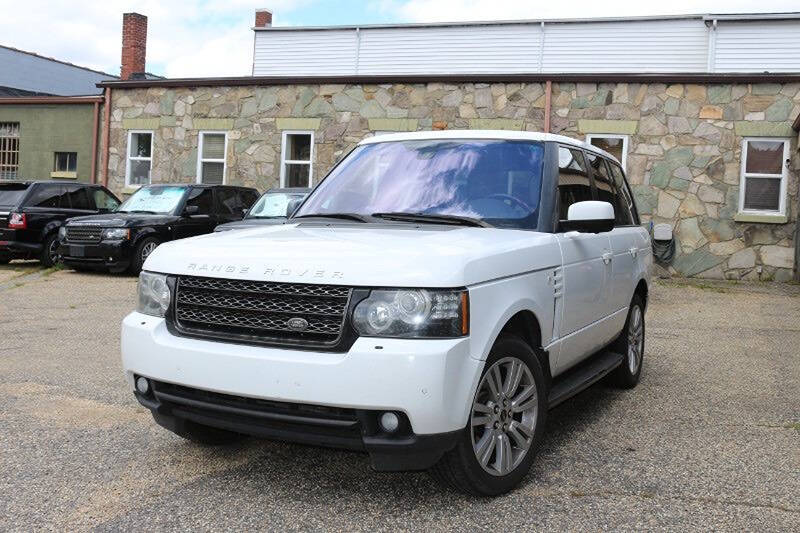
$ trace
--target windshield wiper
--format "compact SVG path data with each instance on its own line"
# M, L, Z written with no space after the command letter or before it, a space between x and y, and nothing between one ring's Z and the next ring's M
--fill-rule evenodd
M472 227L484 227L489 228L494 226L482 220L474 218L456 215L434 214L395 212L388 213L373 213L372 217L388 220L404 221L413 222L456 225Z
M326 213L324 214L311 214L296 216L291 217L290 220L294 219L309 218L331 218L338 219L351 220L361 222L369 222L368 217L359 214L353 213Z

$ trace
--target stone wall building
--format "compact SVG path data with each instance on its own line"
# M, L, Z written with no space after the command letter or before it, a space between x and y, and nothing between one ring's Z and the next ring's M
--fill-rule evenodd
M789 63L776 61L775 72L717 72L478 72L482 65L472 65L473 72L434 72L430 65L425 72L323 72L308 76L299 60L292 75L180 80L134 80L103 83L109 100L107 164L102 170L111 190L126 195L143 183L214 181L254 186L263 191L274 186L297 186L317 183L336 162L361 139L374 133L439 129L507 129L558 133L596 143L617 155L625 167L644 221L673 225L677 252L668 269L675 275L736 279L787 280L797 274L795 257L800 157L793 122L800 112L800 52ZM256 29L256 63L253 71L259 74L259 38L290 39L320 39L321 29L270 32L268 26ZM751 21L747 24L781 24L771 32L793 29L800 34L797 17L784 21ZM429 33L442 28L420 28L414 39L436 41ZM721 25L713 30L720 32L715 50L727 50ZM457 25L459 31L486 31L483 26ZM375 28L375 32L404 32L404 27ZM221 172L206 170L206 162L216 162ZM757 68L769 70L770 57L766 56ZM360 38L373 43L366 32L360 31ZM502 51L495 56L502 68ZM364 49L359 57L370 57Z

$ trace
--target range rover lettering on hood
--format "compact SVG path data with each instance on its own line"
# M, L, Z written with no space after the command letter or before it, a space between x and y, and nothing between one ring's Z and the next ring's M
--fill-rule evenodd
M309 268L297 269L266 266L257 269L248 265L234 265L199 263L189 263L186 270L195 273L226 273L230 274L234 273L243 274L260 271L263 276L268 276L273 278L288 277L296 277L312 279L342 279L344 276L343 272Z

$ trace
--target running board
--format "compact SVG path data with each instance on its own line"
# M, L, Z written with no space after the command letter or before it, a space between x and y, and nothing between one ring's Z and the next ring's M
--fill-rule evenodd
M624 358L622 354L608 351L593 356L573 369L560 376L553 382L548 399L549 408L552 408L584 390L601 379L622 364Z

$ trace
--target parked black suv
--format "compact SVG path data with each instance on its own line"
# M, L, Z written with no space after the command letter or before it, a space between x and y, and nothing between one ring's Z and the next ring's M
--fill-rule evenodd
M311 188L276 188L266 191L248 211L245 217L240 221L222 224L215 228L215 232L249 228L257 226L283 224L288 219L312 190Z
M58 233L68 219L75 217L110 212L117 208L120 202L111 192L99 185L54 181L0 183L0 265L14 259L38 258L44 266L51 266L57 261Z
M172 184L168 185L151 185L140 188L112 213L73 219L60 233L60 253L64 263L74 268L96 268L117 272L128 270L132 273L138 273L147 257L160 243L212 232L218 224L240 220L258 197L258 192L251 188L217 185L191 185Z

